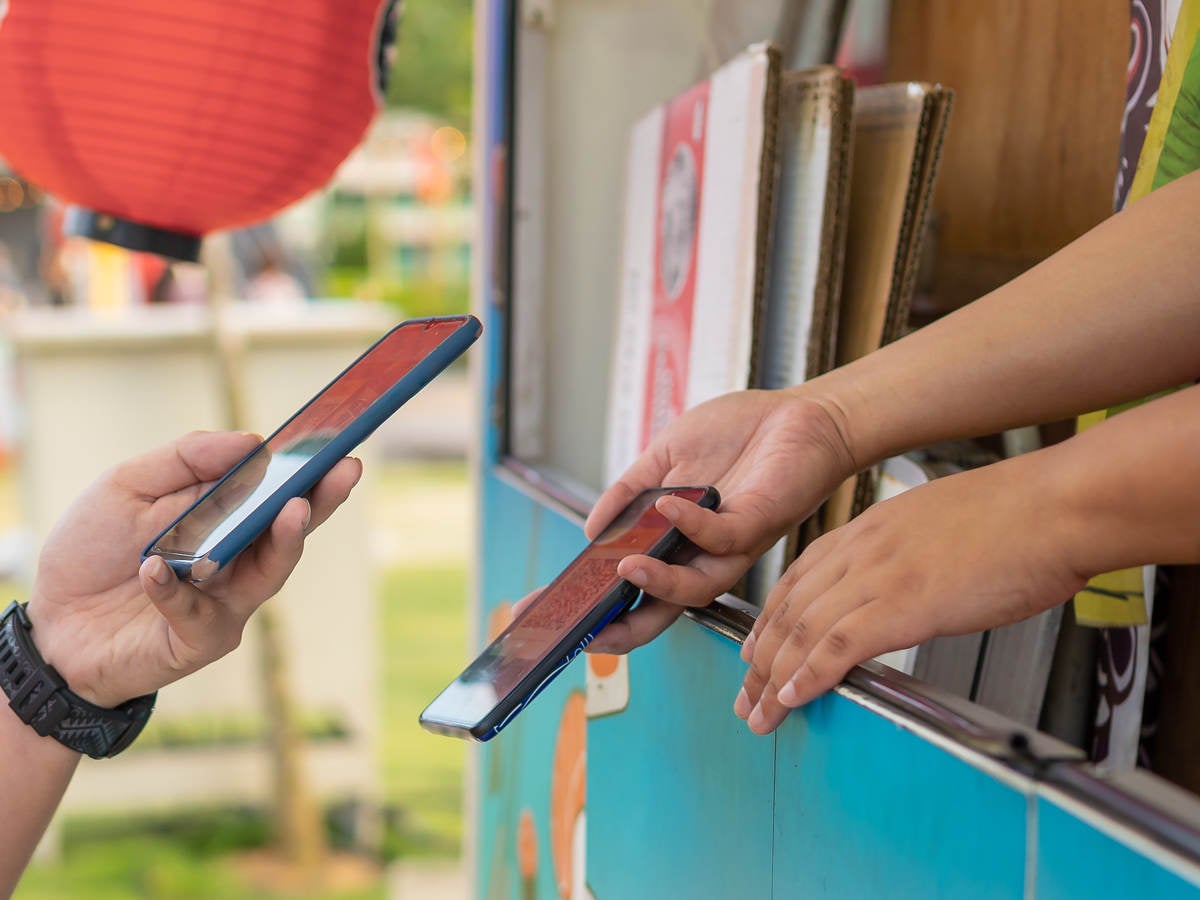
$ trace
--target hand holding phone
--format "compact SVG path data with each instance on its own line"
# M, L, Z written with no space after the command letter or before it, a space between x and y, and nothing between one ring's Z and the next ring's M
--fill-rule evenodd
M420 722L428 731L485 742L499 732L592 641L597 633L636 600L640 590L617 574L617 564L628 555L643 554L670 561L688 545L686 538L655 508L655 500L667 494L678 496L710 509L717 507L719 496L714 487L678 487L647 490L638 495L591 544L518 614L510 625L421 713Z
M193 504L145 549L142 556L160 555L181 578L201 582L219 571L269 526L289 499L306 494L332 466L366 438L392 414L468 348L481 333L481 325L474 316L462 315L404 321L388 332Z

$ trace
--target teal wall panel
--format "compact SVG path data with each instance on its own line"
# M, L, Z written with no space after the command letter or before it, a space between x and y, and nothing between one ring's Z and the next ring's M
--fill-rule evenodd
M775 806L774 897L865 898L1019 898L1023 897L1027 800L1019 787L1011 787L879 715L839 695L827 695L788 717L778 733Z
M484 898L558 897L558 877L569 846L555 829L556 770L564 767L555 760L575 747L569 743L574 738L580 755L584 744L582 660L561 675L499 735L478 748L478 859L476 896ZM475 644L480 647L506 621L503 610L532 590L549 582L586 544L579 525L538 504L490 472L482 479L483 505L480 584L482 610ZM571 801L558 796L559 806Z
M490 742L477 749L478 816L476 820L478 856L476 897L496 898L519 897L521 877L517 862L518 826L522 807L531 801L528 795L537 785L522 754L526 730L539 731L537 716L515 723L502 735L503 740ZM479 572L480 612L472 646L481 648L497 609L522 597L531 584L534 552L542 511L535 503L489 474L482 479L481 556Z
M1196 900L1200 895L1200 889L1173 872L1043 797L1036 800L1038 812L1036 897L1040 900L1070 900L1074 898L1143 897L1158 900Z
M629 705L623 712L588 720L587 880L595 900L629 900L684 897L694 900L770 897L775 739L755 736L732 713L733 700L745 669L734 644L683 619L653 643L631 654Z

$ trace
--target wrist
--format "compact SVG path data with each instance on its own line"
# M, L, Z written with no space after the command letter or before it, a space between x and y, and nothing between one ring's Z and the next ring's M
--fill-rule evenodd
M7 699L0 694L0 738L6 754L6 765L16 765L23 762L35 766L41 766L52 760L56 760L63 764L69 763L73 766L82 755L80 751L67 747L50 736L39 734L20 718Z
M97 758L115 755L127 747L142 730L153 708L156 695L150 694L132 699L113 707L101 707L73 692L60 673L44 660L32 640L32 625L23 606L13 601L0 616L0 689L7 699L11 712L39 736L49 736L70 749Z
M1200 387L1191 387L1115 415L1042 452L1053 453L1057 475L1056 494L1073 533L1068 556L1074 569L1085 577L1139 565L1200 562L1200 528L1195 513L1196 485L1200 483L1200 461L1194 449L1200 437Z
M1064 597L1072 596L1097 575L1152 561L1133 546L1146 523L1136 523L1126 518L1130 510L1122 498L1121 474L1115 480L1107 476L1098 460L1095 447L1081 446L1078 437L995 464L1006 469L1005 483L1024 497L1029 535L1035 535L1035 563L1039 571L1057 573L1062 579Z
M1030 570L1042 573L1041 578L1052 578L1063 600L1083 588L1089 578L1101 571L1089 557L1090 547L1095 541L1094 522L1089 522L1086 508L1080 505L1075 487L1076 461L1062 443L1003 460L973 471L991 471L997 476L987 491L1000 501L1015 504L1009 518L1013 525L1014 538L1024 539L1028 548L1026 560Z
M129 699L129 696L117 697L103 690L95 673L90 673L84 661L88 655L80 652L82 635L71 635L50 616L45 613L45 604L37 602L36 595L24 608L24 613L30 624L29 638L41 659L56 670L63 678L70 690L88 702L102 708L112 708Z
M788 397L788 415L797 422L798 426L826 451L825 455L833 464L832 482L834 486L846 478L860 471L875 461L864 453L860 446L862 429L856 426L853 408L843 393L828 388L833 387L829 383L809 382L783 391Z

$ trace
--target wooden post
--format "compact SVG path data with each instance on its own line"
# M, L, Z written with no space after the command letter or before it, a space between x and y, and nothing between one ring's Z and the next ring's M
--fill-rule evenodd
M251 619L258 632L264 711L267 718L273 788L272 819L279 851L287 862L304 871L315 871L324 863L328 850L321 815L304 768L304 743L290 686L285 639L282 634L277 606L279 594L257 611ZM212 333L228 427L239 431L248 428L248 390L245 361L245 339L229 323L229 306L232 293L231 260L227 242L218 237L209 237L205 248L210 275L210 300L213 316Z

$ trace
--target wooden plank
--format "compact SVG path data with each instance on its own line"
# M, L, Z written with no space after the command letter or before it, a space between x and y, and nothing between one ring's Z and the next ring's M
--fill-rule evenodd
M950 0L913 0L892 5L886 79L939 81L955 89L957 98L947 138L934 203L938 221L937 250L933 280L936 306L945 309L960 305L1056 251L1109 215L1116 167L1129 40L1129 8L1126 0L1066 0L1050 4L1033 0L984 0L967 4Z

